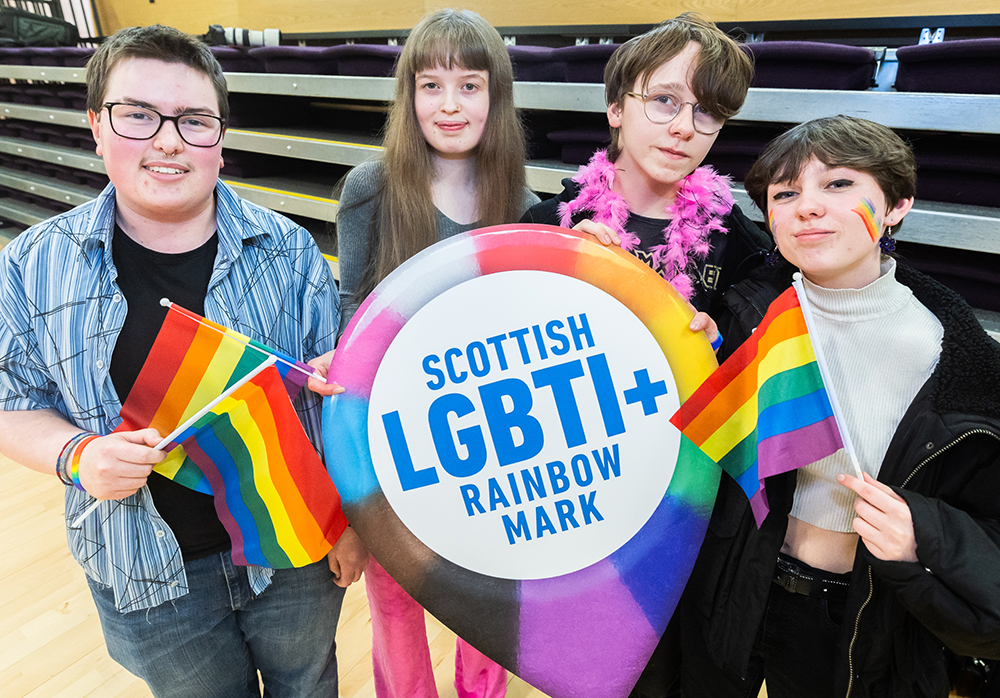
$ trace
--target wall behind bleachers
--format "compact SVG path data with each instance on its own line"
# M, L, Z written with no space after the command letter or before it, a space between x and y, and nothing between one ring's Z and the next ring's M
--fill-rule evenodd
M520 0L448 2L444 0L392 0L382 3L359 2L355 0L152 0L95 0L105 35L124 27L164 23L192 33L205 33L209 24L258 29L273 27L289 33L388 31L409 29L428 11L446 6L474 9L498 27L578 25L622 25L655 23L687 10L697 10L717 22L741 22L919 16L988 14L996 12L996 0L957 0L943 7L939 0L887 0L878 4L865 0L847 0L837 3L804 3L799 0L706 0L680 2L676 0L629 0L613 5L605 0Z

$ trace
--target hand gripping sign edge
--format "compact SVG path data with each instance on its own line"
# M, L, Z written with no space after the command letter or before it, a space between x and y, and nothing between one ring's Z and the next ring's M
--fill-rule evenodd
M477 230L448 239L414 256L379 285L358 310L340 342L328 378L346 388L344 393L326 401L323 428L327 467L340 492L348 519L376 558L407 591L439 619L488 656L553 697L585 696L621 697L629 692L672 614L698 552L718 486L720 471L683 437L675 470L663 499L645 525L626 544L600 562L563 576L533 580L502 579L473 572L440 557L417 539L397 517L378 484L368 444L368 406L376 371L394 338L414 314L434 298L468 280L504 271L541 271L573 277L604 291L630 309L655 339L673 372L680 400L684 401L718 364L706 338L687 329L692 312L678 294L648 267L621 249L604 247L589 235L548 225L510 225Z

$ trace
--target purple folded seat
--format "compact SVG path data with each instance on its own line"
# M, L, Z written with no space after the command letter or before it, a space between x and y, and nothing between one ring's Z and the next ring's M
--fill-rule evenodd
M56 93L66 106L68 108L82 111L86 110L86 88L82 86L64 85Z
M867 48L806 41L776 41L744 44L744 48L755 58L755 74L752 87L839 90L865 90L872 86L876 63L875 53Z
M266 73L328 75L338 75L338 62L335 54L330 51L333 47L297 46L271 46L250 49L249 55L255 59L264 63Z
M336 56L340 75L367 77L390 77L394 76L395 64L403 47L380 44L344 44L329 48L331 55Z
M65 46L63 47L55 47L43 49L44 51L48 52L46 57L49 62L43 63L33 63L36 65L53 65L69 67L84 67L96 49L89 47ZM43 54L36 54L34 60L42 60Z
M42 124L36 127L36 132L41 135L43 141L52 145L63 147L75 147L76 141L73 137L70 132L76 130L66 127Z
M4 47L0 49L0 64L13 65L30 65L30 58L32 53L32 49L23 47Z
M59 47L27 47L27 54L30 65L37 66L63 66L63 59Z
M895 85L897 91L991 94L1000 94L1000 38L981 38L902 47L897 50L898 68Z
M508 53L512 62L515 80L526 81L565 82L565 63L554 58L553 53L554 49L542 46L516 46L508 46Z
M249 50L241 47L225 46L212 46L211 51L221 66L224 72L235 72L258 73L265 72L265 64L256 56L251 54Z
M553 50L553 59L559 62L565 63L565 82L603 83L604 70L607 62L620 44L588 44L584 45L562 47Z
M561 149L561 161L568 164L582 165L587 163L596 150L607 147L610 143L610 131L606 128L578 128L555 130L547 134L548 140L559 145Z
M1000 139L994 136L966 134L914 134L910 139L913 145L918 168L917 196L921 199L954 203L995 207L1000 206Z
M57 95L58 88L56 86L42 85L36 85L27 89L26 93L32 97L34 103L44 106L59 108L68 108L68 101Z
M746 125L727 124L721 131L703 163L712 166L720 173L731 177L737 182L742 181L751 167L767 144L785 129L777 126Z

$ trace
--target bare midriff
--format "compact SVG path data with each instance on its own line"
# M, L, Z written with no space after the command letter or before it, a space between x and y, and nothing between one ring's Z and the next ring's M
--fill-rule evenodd
M853 568L859 534L852 532L841 532L824 529L790 516L789 523L781 550L784 553L812 567L837 574L850 572Z

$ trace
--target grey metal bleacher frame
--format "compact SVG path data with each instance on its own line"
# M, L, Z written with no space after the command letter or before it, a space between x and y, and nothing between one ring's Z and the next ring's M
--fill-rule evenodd
M1000 95L919 94L872 91L865 92L754 88L734 122L769 122L792 123L815 117L841 113L864 117L901 129L1000 135ZM899 239L926 244L1000 254L1000 209L919 201L902 229ZM226 148L352 166L377 157L381 149L370 135L321 132L291 132L275 129L229 129L225 143ZM393 97L393 78L245 73L227 73L230 92L298 96L355 101L389 102ZM223 177L246 198L279 211L326 221L334 220L338 204L330 195L332 183L290 178L238 179ZM515 104L522 109L599 113L606 111L602 84L517 82L515 86ZM9 138L0 138L0 151L92 171L104 171L100 158L84 152ZM69 126L86 126L86 118L79 111L7 103L0 105L1 116ZM75 83L84 83L84 69L76 68L0 65L0 78ZM561 192L561 180L577 169L557 162L530 162L526 169L529 186L542 193ZM62 200L79 194L69 185L51 181L26 183L25 187L45 185L43 195ZM747 214L762 219L741 188L733 190ZM9 185L17 179L15 171L4 168L0 174Z

